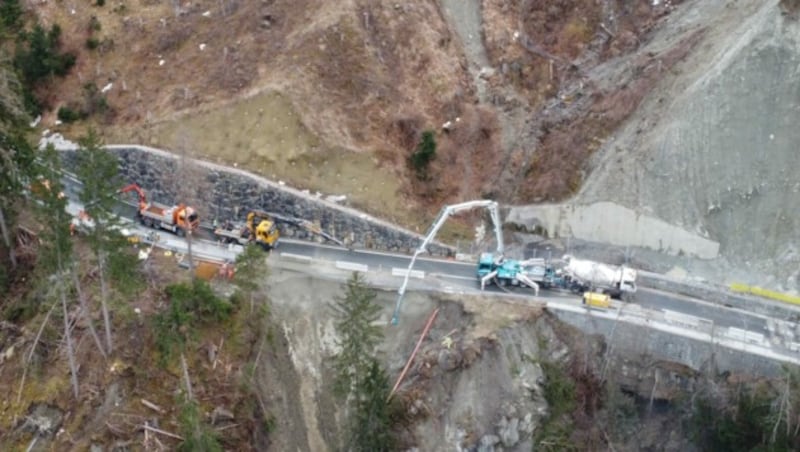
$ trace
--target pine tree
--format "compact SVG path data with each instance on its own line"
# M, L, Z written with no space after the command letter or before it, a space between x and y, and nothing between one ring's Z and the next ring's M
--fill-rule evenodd
M387 402L390 391L388 378L377 359L371 358L368 363L367 372L354 389L354 409L349 419L350 425L350 435L346 449L353 452L380 452L395 450L394 437L391 430L390 406Z
M235 266L236 272L234 276L233 282L244 297L249 301L251 314L254 310L254 296L259 287L258 281L267 277L268 273L266 263L266 255L262 249L256 245L249 245L236 257Z
M336 377L334 388L337 393L343 396L349 394L351 390L359 385L360 379L367 375L375 349L384 336L380 328L373 324L379 318L380 308L375 302L376 292L367 286L362 274L354 272L345 285L345 294L335 298L332 306L334 313L336 330L339 336L338 344L341 348L340 353L335 357L334 366Z
M119 186L119 163L117 157L103 149L100 139L92 128L87 134L79 139L77 176L84 185L79 197L94 225L88 233L89 242L98 263L101 291L101 306L104 324L107 353L113 352L113 345L110 316L108 306L108 273L107 268L108 256L119 252L122 244L118 230L119 222L113 211Z
M50 278L54 278L58 284L58 291L62 306L64 325L64 334L74 396L78 399L79 389L77 371L72 340L70 330L69 313L66 287L65 282L69 280L69 275L73 250L69 234L70 217L66 210L67 198L63 195L61 179L63 175L61 170L60 161L56 151L52 145L47 145L41 157L41 188L35 193L41 206L38 211L44 229L41 235L44 243L37 264L37 268Z
M22 190L26 180L31 180L35 171L34 163L34 152L32 147L25 137L27 126L21 96L22 89L8 61L0 60L0 234L6 249L11 269L16 269L17 263L12 237L16 215L16 205L22 194Z

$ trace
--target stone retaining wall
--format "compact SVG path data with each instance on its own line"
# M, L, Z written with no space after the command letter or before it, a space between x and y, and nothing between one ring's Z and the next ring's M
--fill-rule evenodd
M420 244L424 237L358 211L274 182L241 170L187 158L178 158L174 155L158 149L135 145L112 145L106 147L119 157L122 183L137 183L146 191L150 199L166 204L175 203L179 198L192 205L199 211L202 223L210 225L215 218L221 222L227 220L244 220L249 210L259 209L313 221L323 229L354 248L369 248L397 252L412 253ZM323 240L307 231L284 224L280 225L283 236L303 239ZM440 244L432 244L428 249L431 254L439 256L453 256L455 251L451 248ZM68 149L62 149L63 160L67 170L75 172L75 152Z

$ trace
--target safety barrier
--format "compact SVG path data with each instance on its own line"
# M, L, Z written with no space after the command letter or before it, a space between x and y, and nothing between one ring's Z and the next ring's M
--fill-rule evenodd
M739 283L732 283L729 287L733 292L749 294L759 296L765 298L772 299L796 305L800 305L800 296L797 296L770 290L755 286L751 286Z

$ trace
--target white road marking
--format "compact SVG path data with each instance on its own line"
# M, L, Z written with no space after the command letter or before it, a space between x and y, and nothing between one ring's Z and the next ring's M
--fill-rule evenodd
M412 270L409 272L407 268L392 268L392 275L394 276L405 277L407 273L409 278L413 278L424 279L426 274L422 271Z
M473 281L477 279L473 277L467 277L463 276L446 274L438 273L429 273L429 276L437 277L441 278L456 279Z
M282 252L280 254L281 258L303 262L311 262L312 258L309 256L302 255L290 253Z
M344 261L336 261L336 268L351 271L361 272L364 273L368 272L368 267L367 265L350 262Z

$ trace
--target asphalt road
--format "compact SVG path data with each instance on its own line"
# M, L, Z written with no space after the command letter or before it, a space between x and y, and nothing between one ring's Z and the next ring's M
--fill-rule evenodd
M670 311L707 320L714 323L716 327L733 327L760 333L767 333L766 319L762 316L675 294L640 287L636 294L633 302L643 308L655 311ZM283 238L280 242L276 252L310 257L311 259L331 262L343 261L366 265L371 270L381 270L390 271L394 268L407 269L411 256L367 250L351 250L337 246L320 243L295 240ZM426 278L435 278L454 290L464 289L473 290L479 287L475 272L475 263L429 258L423 255L417 258L413 269L425 272ZM195 236L194 247L195 252L203 256L221 259L232 259L235 254L212 240L212 236L207 226ZM182 249L184 241L166 231L158 231L164 246ZM545 300L577 299L576 295L557 291L542 290L539 297ZM65 194L76 203L81 184L74 180L66 179ZM115 210L121 217L132 219L135 212L135 207L121 202ZM533 295L532 290L525 288L509 288L513 293ZM494 292L499 291L497 287L488 287L487 290Z
M766 320L761 316L706 302L678 295L640 287L634 298L634 302L644 308L659 311L667 310L693 316L712 321L719 327L734 327L762 333L766 332ZM390 271L394 268L407 268L410 260L409 256L364 250L349 250L333 246L307 242L283 240L278 247L277 252L307 256L313 259L332 261L347 261L366 265L371 269L382 269ZM479 287L476 276L475 264L447 260L417 257L413 270L425 271L426 275L449 281L453 286L474 289ZM539 296L544 299L562 299L567 298L576 299L576 295L557 291L541 290ZM525 288L509 288L512 292L532 295L532 290ZM492 286L486 289L493 292L500 290Z

